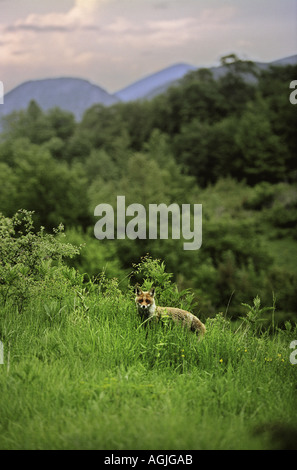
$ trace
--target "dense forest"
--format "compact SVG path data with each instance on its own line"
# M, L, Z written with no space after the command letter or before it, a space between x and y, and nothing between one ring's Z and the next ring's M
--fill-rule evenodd
M258 295L264 305L276 304L276 318L280 325L288 319L297 317L297 188L296 141L297 107L290 103L290 82L297 78L297 66L273 67L260 71L250 62L235 60L226 64L228 72L216 81L207 68L188 73L178 85L151 100L117 104L107 107L98 104L86 111L81 122L76 122L73 115L58 108L45 112L32 100L27 109L3 118L0 145L0 210L5 217L12 217L20 208L33 211L36 230L42 226L49 232L62 223L65 228L66 241L81 246L81 254L68 262L81 272L97 277L103 270L106 276L118 278L120 286L124 291L132 264L148 253L154 258L164 260L168 271L172 272L180 289L191 288L195 294L196 310L202 318L212 316L220 310L234 318L241 314L242 302L249 302ZM94 208L101 203L109 203L116 209L116 195L125 195L127 204L138 203L146 207L154 203L203 204L203 241L198 251L183 251L183 240L151 240L147 239L97 240L94 235Z

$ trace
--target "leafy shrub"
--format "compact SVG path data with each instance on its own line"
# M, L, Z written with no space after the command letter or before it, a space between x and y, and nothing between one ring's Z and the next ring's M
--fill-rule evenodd
M76 256L79 252L79 248L67 243L61 243L61 235L63 231L62 225L55 229L53 234L45 234L43 226L36 234L34 231L32 215L34 213L24 210L19 210L11 219L0 214L0 297L5 304L9 299L17 304L18 310L22 311L24 302L36 295L47 292L51 297L62 298L66 286L77 281L76 272L70 273L71 269L64 265L64 258Z
M193 295L190 291L190 289L184 289L179 292L176 283L172 282L173 274L165 272L165 263L159 259L153 259L148 253L146 256L142 257L140 263L134 265L134 270L131 276L131 280L133 278L141 284L144 290L148 290L153 287L155 287L158 298L158 304L165 306L172 306L182 308L188 310L190 309L193 301Z
M277 315L277 321L283 323L287 319L291 319L296 321L297 303L296 293L297 277L296 273L287 271L285 268L275 266L270 269L265 280L265 288L266 292L275 292L276 297Z
M120 262L117 256L114 240L108 240L100 241L95 238L93 233L89 229L86 233L80 228L73 228L75 227L65 230L65 240L71 244L76 246L80 246L80 256L71 258L67 260L67 264L76 269L81 273L88 273L89 276L96 276L103 271L105 272L108 277L112 278L114 277L123 278L127 275L126 271L121 268Z
M263 322L268 321L264 314L267 312L272 311L272 318L274 318L275 306L269 307L264 307L260 308L261 304L260 296L256 296L253 300L253 306L245 303L242 304L247 310L245 317L240 317L244 324L247 332L251 331L253 335L254 334L261 333L262 327ZM272 325L274 329L274 322L273 320Z
M250 198L244 203L244 207L248 209L261 210L267 207L271 207L272 203L273 203L276 191L276 186L264 181L255 186L252 194Z

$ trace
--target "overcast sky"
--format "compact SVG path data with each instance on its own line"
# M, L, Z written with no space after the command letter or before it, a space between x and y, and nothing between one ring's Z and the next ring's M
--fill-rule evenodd
M173 64L182 62L197 66L216 66L221 56L234 52L242 58L266 62L297 54L297 0L0 0L0 79L4 84L5 92L27 80L51 77L68 76L85 78L109 91L114 92L149 74Z

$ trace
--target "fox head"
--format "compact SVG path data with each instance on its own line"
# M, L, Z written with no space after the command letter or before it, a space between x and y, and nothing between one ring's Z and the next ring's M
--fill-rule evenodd
M155 302L154 297L155 293L155 289L153 288L148 291L142 291L139 287L135 287L135 296L136 294L135 300L138 311L140 313L142 317L148 317L153 315L154 314L155 306Z

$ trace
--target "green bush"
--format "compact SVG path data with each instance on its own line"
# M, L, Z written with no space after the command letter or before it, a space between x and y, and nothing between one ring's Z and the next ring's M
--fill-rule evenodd
M140 284L144 291L154 287L156 288L156 295L158 299L158 304L162 306L173 306L188 310L191 309L193 301L193 295L189 289L178 290L176 283L172 282L173 277L173 273L167 273L165 269L165 262L158 259L154 259L148 254L143 257L139 263L133 265L134 269L130 277L131 280ZM132 284L132 289L134 288Z
M16 304L21 313L27 300L35 296L50 297L58 299L62 298L69 284L77 282L76 272L71 271L64 263L64 259L75 256L79 253L79 248L67 243L62 243L60 239L63 231L62 224L51 234L45 233L43 226L36 234L33 225L33 213L25 210L19 210L11 219L0 215L0 296L2 303L11 302Z
M95 238L91 230L85 232L80 228L70 228L65 231L65 240L69 243L75 246L80 246L80 256L69 258L67 260L67 265L71 266L78 270L81 273L87 273L89 277L96 277L103 271L109 278L116 277L124 280L127 275L127 271L123 269L117 255L116 248L114 240L108 240L100 241Z
M248 209L261 210L264 208L271 207L275 197L276 191L276 185L273 185L265 181L263 181L255 186L252 194L250 198L244 203L244 207Z

